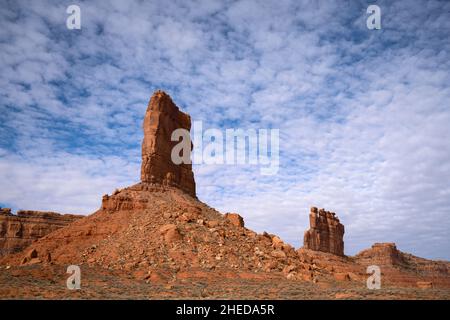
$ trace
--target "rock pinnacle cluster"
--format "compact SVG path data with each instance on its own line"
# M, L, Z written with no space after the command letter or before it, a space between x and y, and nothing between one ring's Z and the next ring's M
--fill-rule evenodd
M319 251L326 252L341 256L344 256L344 243L343 239L344 233L344 226L342 225L334 212L330 212L323 209L318 210L316 207L312 207L309 215L310 229L305 232L304 237L304 248Z

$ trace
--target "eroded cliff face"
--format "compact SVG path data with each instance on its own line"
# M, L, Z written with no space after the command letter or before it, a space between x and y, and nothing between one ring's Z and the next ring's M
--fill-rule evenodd
M71 215L68 214L64 215L52 212L28 211L22 210L17 212L17 215L12 214L11 210L7 208L0 208L0 256L21 251L34 241L56 230L61 228L82 217L83 216Z
M330 212L323 209L318 210L316 207L312 207L309 215L310 221L310 229L305 232L304 237L304 248L312 250L326 252L341 256L344 256L344 243L343 239L344 233L344 227L336 216L334 212Z
M165 186L174 186L194 197L196 196L194 176L192 170L192 165L186 163L176 164L172 161L171 156L172 149L179 141L171 141L171 137L174 130L179 129L184 129L189 131L191 127L191 119L189 115L179 110L172 100L169 95L162 91L156 91L151 98L146 112L143 125L144 133L144 137L142 145L141 181L145 183L158 184Z
M374 243L370 249L363 250L359 253L355 257L359 263L363 264L368 265L372 264L382 266L398 266L405 265L406 261L403 255L397 248L395 243Z

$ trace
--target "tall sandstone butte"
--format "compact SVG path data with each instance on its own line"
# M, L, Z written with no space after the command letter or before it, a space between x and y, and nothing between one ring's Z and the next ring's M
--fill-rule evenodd
M344 231L344 227L336 216L334 212L330 212L323 209L318 210L316 207L312 207L309 214L310 222L310 229L305 232L304 237L304 248L319 251L330 253L341 256L344 256L344 243L343 239Z
M150 100L145 116L143 125L144 137L142 147L141 181L147 183L158 184L177 187L190 195L196 198L195 182L191 164L174 164L171 158L172 149L179 141L171 141L172 132L177 129L185 129L189 131L191 127L191 119L189 115L180 111L169 96L165 92L158 90L153 95Z

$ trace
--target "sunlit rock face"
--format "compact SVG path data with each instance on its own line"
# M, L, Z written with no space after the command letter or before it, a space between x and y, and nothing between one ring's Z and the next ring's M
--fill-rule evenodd
M310 229L305 232L304 237L304 248L319 251L326 252L341 256L344 256L344 243L343 239L344 233L344 227L336 216L334 212L330 212L323 209L318 210L316 207L312 207L309 215L310 221Z
M178 188L192 196L196 196L194 176L192 170L192 165L184 163L178 164L173 163L171 156L172 149L179 141L171 141L172 132L177 129L185 129L189 131L191 127L191 119L189 115L180 111L169 96L164 91L156 91L151 98L145 115L143 127L144 133L144 137L142 145L141 181L145 183L159 184L169 186L173 186Z

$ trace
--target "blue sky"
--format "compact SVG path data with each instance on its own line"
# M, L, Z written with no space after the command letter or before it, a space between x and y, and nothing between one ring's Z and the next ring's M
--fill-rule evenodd
M247 166L194 166L199 199L223 212L238 212L244 216L247 226L257 231L275 233L298 248L308 225L308 208L313 205L337 212L346 228L345 240L346 254L354 254L376 242L396 242L400 249L423 257L450 259L450 105L450 1L175 1L2 1L0 7L0 172L0 205L20 209L30 209L89 214L99 207L102 195L137 182L139 178L143 115L152 92L159 87L168 92L179 106L196 120L202 120L205 128L280 128L280 170L276 176L262 176L258 168ZM382 30L368 30L366 26L366 8L374 2L381 7ZM81 30L67 30L66 25L66 7L77 3L81 9Z

